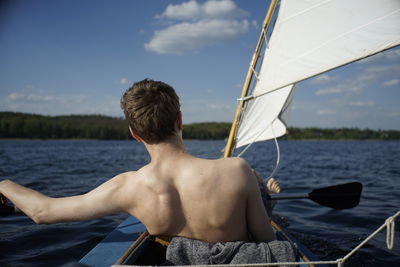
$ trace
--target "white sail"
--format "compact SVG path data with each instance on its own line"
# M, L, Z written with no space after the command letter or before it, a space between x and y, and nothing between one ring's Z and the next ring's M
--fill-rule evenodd
M236 145L238 147L257 141L265 140L285 134L286 130L278 127L286 124L278 117L281 112L280 107L284 107L287 101L282 95L290 95L289 88L298 82L346 64L372 55L400 44L400 0L282 0L276 22L271 37L264 55L264 59L258 75L258 80L252 94L256 102L261 105L250 104L243 115L238 131ZM273 132L260 133L261 129L274 124L280 129ZM285 91L279 95L279 91Z
M236 146L238 147L258 141L263 140L268 140L286 134L286 125L280 115L288 104L287 100L290 96L293 88L293 84L279 90L275 91L265 96L259 97L254 100L249 102L245 110L244 116L241 124L238 131L238 137Z

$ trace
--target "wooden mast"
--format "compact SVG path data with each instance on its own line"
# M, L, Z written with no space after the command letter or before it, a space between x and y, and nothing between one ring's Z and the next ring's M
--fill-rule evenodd
M242 92L240 97L241 99L238 103L235 115L231 128L227 143L225 149L224 153L224 157L230 157L232 153L234 145L234 141L240 118L242 109L244 105L244 100L242 100L248 93L253 75L253 71L257 63L263 42L272 18L272 16L275 10L278 0L271 0L271 2L265 18L264 20L262 29L257 43L256 48L251 61L246 77L245 81L242 88Z

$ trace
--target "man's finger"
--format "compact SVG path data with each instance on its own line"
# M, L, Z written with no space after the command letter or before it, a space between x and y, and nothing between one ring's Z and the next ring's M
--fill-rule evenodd
M0 194L0 200L1 204L5 205L8 201L8 199L2 194Z

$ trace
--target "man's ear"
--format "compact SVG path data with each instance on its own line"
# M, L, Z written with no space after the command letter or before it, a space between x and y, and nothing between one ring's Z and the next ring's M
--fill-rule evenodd
M183 128L183 124L182 115L181 111L179 111L176 119L176 125L178 129L178 130L182 130Z
M142 142L142 139L132 131L131 127L129 125L129 130L131 134L132 138L133 138L139 142Z

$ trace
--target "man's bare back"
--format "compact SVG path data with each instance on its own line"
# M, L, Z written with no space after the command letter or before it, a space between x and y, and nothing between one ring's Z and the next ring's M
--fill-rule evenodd
M157 163L151 163L138 171L124 174L127 188L132 183L131 203L137 203L127 210L145 224L149 232L154 235L181 236L212 242L243 240L249 240L249 231L256 240L266 241L274 238L268 222L268 218L263 207L256 180L250 168L244 160L239 158L208 160L193 157L185 152L176 157L172 156Z

